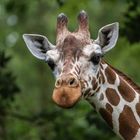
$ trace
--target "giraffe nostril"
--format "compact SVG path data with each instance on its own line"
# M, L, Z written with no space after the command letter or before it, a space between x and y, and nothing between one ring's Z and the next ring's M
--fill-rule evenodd
M68 82L68 84L70 87L74 87L78 85L78 81L74 78L70 78Z
M62 81L63 80L60 79L56 80L55 85L56 89L57 88L61 87Z
M73 85L75 83L75 79L71 79L69 82L69 85Z

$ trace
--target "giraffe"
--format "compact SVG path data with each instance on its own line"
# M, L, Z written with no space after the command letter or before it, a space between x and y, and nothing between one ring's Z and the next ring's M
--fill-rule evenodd
M62 13L58 15L57 22L57 30L56 45L53 45L45 36L36 34L24 34L23 38L29 51L37 58L45 61L49 66L53 72L56 79L54 89L52 96L53 101L59 106L65 108L70 108L74 106L82 97L89 102L103 118L112 129L121 139L128 140L140 140L140 88L127 76L107 63L104 59L103 56L110 50L115 46L118 38L119 30L119 23L115 22L116 23L109 24L103 27L99 30L97 39L93 40L90 36L88 21L88 16L86 12L82 10L78 16L78 21L79 25L78 29L74 32L70 32L67 28L68 19L66 15Z

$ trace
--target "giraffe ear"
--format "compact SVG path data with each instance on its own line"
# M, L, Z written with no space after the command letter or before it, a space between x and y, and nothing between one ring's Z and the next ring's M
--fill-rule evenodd
M54 48L55 46L51 44L45 36L34 34L25 34L24 33L23 38L25 42L27 47L32 54L39 59L44 60L45 60L46 56L46 52L49 50Z
M116 23L109 24L103 27L99 30L98 37L95 41L95 42L101 46L103 54L107 52L115 46L118 38L119 28L119 24L118 22L114 22Z

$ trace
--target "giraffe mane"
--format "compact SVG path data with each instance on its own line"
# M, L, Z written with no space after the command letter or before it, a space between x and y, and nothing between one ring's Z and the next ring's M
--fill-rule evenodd
M116 73L126 81L139 93L140 93L140 86L139 86L135 83L133 81L130 77L119 70L115 68L109 64L107 63Z

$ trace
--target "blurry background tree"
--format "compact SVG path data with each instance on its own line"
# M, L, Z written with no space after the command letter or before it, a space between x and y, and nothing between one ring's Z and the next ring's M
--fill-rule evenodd
M15 82L15 76L13 76L12 72L8 70L7 65L9 61L11 58L11 57L4 55L6 54L2 51L0 51L0 139L5 140L7 139L6 126L6 118L9 111L11 102L15 101L14 100L14 96L19 92L19 89Z
M129 42L133 43L135 42L139 42L140 40L140 34L139 30L140 26L139 24L140 18L140 1L136 0L127 0L128 6L128 7L124 14L124 27L122 27L122 35L126 36L129 41Z
M120 0L53 0L26 0L22 1L16 0L0 0L0 51L0 62L0 136L0 140L28 140L26 139L34 140L75 140L119 140L104 122L86 102L82 101L72 109L68 110L65 110L58 107L52 102L51 97L54 81L53 77L50 70L45 63L34 58L26 48L22 38L22 33L37 33L46 35L55 45L56 16L63 11L69 18L69 26L70 30L74 30L77 26L76 17L80 10L85 9L89 15L90 30L93 38L97 38L98 29L105 25L116 21L120 22L120 27L121 27L119 40L116 47L106 56L107 61L117 68L126 73L138 83L140 83L140 75L139 73L140 65L137 60L140 60L140 45L139 41L140 37L139 29L140 29L139 21L140 15L139 0L128 0L124 1ZM11 61L9 56L12 56ZM14 75L16 75L17 79L16 80Z

